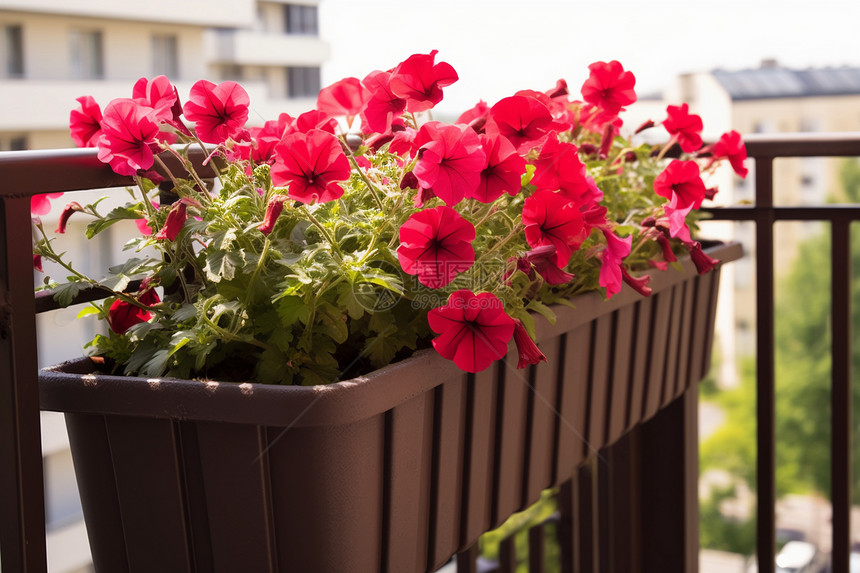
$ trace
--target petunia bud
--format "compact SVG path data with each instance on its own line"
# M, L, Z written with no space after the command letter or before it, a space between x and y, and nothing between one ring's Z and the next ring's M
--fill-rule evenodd
M176 239L184 224L187 218L187 207L185 202L181 201L174 204L170 212L164 225L154 238L159 239L167 239L172 242Z
M547 361L546 356L542 353L524 327L521 321L517 319L515 321L513 337L518 351L518 361L517 368L522 369L529 365L537 364L541 361Z
M684 244L688 249L699 274L703 274L714 268L720 261L709 256L703 251L701 243L697 241Z
M634 134L638 134L642 132L655 126L655 122L654 121L649 119L643 123L635 130Z
M591 143L583 143L579 148L580 152L586 156L592 156L597 154L599 150L597 146Z
M626 283L643 296L650 296L652 292L651 288L647 286L651 278L649 275L645 275L638 277L632 277L627 270L624 265L620 266L624 282Z
M672 250L669 240L663 233L657 235L656 239L661 247L663 254L664 260L668 262L673 262L677 261L677 257Z
M83 209L78 202L72 201L64 207L59 219L58 226L54 233L60 234L64 234L66 229L67 223L72 214L77 211L83 211Z
M269 235L273 230L278 218L283 210L284 204L288 197L281 195L275 195L268 202L263 222L256 228L265 235Z
M719 190L718 187L714 186L716 187L706 188L705 194L705 198L709 200L713 200Z
M39 255L33 254L33 263L34 269L38 270L40 272L44 272L42 265L42 259L41 255Z
M617 132L617 129L613 123L608 123L605 128L602 137L599 155L602 160L608 157L611 146Z

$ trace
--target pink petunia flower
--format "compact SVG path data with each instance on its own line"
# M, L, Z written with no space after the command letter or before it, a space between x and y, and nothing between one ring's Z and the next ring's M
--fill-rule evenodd
M713 146L712 151L713 157L718 159L727 158L736 174L744 179L748 174L748 170L744 165L747 155L746 148L741 136L738 132L733 130L723 134L717 142Z
M397 251L399 261L404 272L417 276L420 283L430 288L440 288L449 284L458 274L471 268L475 260L475 254L471 244L476 235L474 226L453 209L445 205L413 213L401 226L399 231L400 245Z
M477 189L481 179L481 173L486 165L486 156L478 136L470 127L461 125L448 125L437 122L428 122L422 126L414 144L420 145L420 155L413 172L422 187L429 188L448 205L456 205L467 195L471 196Z
M557 127L554 123L549 109L542 103L535 98L518 95L501 99L491 108L485 129L488 134L500 134L504 136L517 148L518 152L523 154L527 152L533 147L541 144L550 132Z
M110 164L113 170L120 175L133 176L140 170L147 170L154 165L154 151L158 150L159 127L154 118L152 108L140 104L132 99L121 98L111 101L105 109L102 124L103 133L98 143L98 157L100 161Z
M531 182L539 190L560 191L571 200L575 200L579 204L584 203L583 199L590 195L591 188L584 163L580 160L577 148L574 144L566 142L560 142L557 137L550 137L542 147L538 159L534 161L535 173Z
M50 193L35 195L31 197L31 215L45 215L49 213L51 208L50 200L63 196L62 192L57 193Z
M193 85L190 91L189 99L185 104L183 109L185 117L190 121L195 122L196 132L201 141L206 143L221 144L229 138L238 135L242 130L249 116L249 107L250 99L244 88L236 82L228 81L216 85L206 80L200 80Z
M438 50L434 50L429 54L414 54L398 65L393 71L390 78L390 89L396 96L406 99L406 110L411 113L429 110L441 101L443 97L442 89L456 82L459 78L452 66L445 62L434 63Z
M76 99L80 104L80 109L73 109L70 113L70 135L75 144L79 147L95 147L102 133L102 128L100 124L103 118L101 110L97 102L90 96L83 96Z
M606 294L607 300L620 291L622 286L623 276L623 267L622 262L625 257L629 255L632 244L632 234L625 238L620 238L613 231L606 229L601 229L606 240L606 248L600 253L601 261L601 269L598 283L602 286L606 288Z
M332 116L345 116L349 127L351 127L354 118L364 110L371 97L371 93L361 82L358 78L348 77L322 89L318 94L317 103L317 109Z
M684 103L680 107L671 105L667 107L668 118L664 120L663 125L671 136L676 137L681 148L684 152L691 153L696 151L701 148L703 143L701 135L703 128L703 123L701 117L695 114L690 114L688 104Z
M474 373L485 370L496 360L504 356L515 329L514 320L505 313L502 302L492 293L481 293L477 295L468 290L462 289L451 294L446 305L431 310L428 314L428 322L432 330L439 335L433 342L433 346L440 355L454 362L461 370Z
M690 206L694 209L699 209L707 191L701 178L698 164L694 161L673 160L666 168L654 181L654 191L659 195L671 199L677 197L676 206L682 208Z
M272 181L275 185L288 187L289 197L307 204L335 200L342 196L343 190L339 183L348 180L350 175L350 165L340 143L335 136L320 130L313 129L305 133L293 133L287 136L275 147L275 161L271 170Z
M552 260L558 268L565 268L573 251L579 248L585 238L583 219L579 209L568 199L554 192L543 190L536 192L525 200L521 216L525 229L526 240L531 247L535 248L546 245L553 245L556 250Z
M625 71L618 61L614 60L608 63L604 62L596 62L589 65L590 75L581 88L583 99L587 102L602 109L610 114L617 115L625 106L630 105L638 99L635 93L635 77L630 71Z
M364 78L363 83L371 93L371 97L363 112L363 117L370 132L384 134L390 131L395 118L400 116L406 110L407 100L396 95L392 90L390 85L391 73L380 71L373 71Z
M517 153L513 145L504 137L497 134L493 135L481 134L479 138L486 157L486 165L480 174L480 181L477 188L467 196L484 203L492 203L504 193L514 196L522 189L521 179L526 167L525 159Z

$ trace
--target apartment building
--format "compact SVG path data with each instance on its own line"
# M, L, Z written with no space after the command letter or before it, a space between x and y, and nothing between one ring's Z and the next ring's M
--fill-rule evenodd
M166 74L177 86L181 98L186 96L192 84L199 79L240 81L249 93L251 104L250 124L261 124L283 112L296 115L314 106L321 80L321 67L329 58L330 46L319 37L318 0L277 1L235 0L150 0L146 3L109 0L0 0L0 150L64 148L73 146L68 131L69 114L79 96L92 95L102 106L115 97L130 97L133 84L138 78ZM63 418L59 414L42 413L49 570L56 573L84 573L92 569ZM84 341L93 338L95 323L74 318L80 309L69 308L39 316L39 332L49 332L62 327L61 336L40 336L39 361L41 366L79 356ZM94 271L116 263L116 245L120 245L135 231L118 226L96 241L69 241L62 246L78 261L88 261ZM50 230L56 225L56 210L43 221ZM82 229L70 229L67 237L82 237ZM84 224L73 220L73 227Z
M318 0L280 1L229 0L152 0L144 4L106 0L71 2L64 0L0 0L0 119L0 150L69 147L68 116L77 96L91 95L103 106L114 97L130 97L131 86L138 78L166 74L177 86L182 98L197 79L241 81L251 97L251 124L259 124L284 112L295 114L311 108L319 90L321 65L329 58L330 48L318 35Z

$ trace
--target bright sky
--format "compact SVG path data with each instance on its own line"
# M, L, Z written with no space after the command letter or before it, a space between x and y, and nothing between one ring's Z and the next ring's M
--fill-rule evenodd
M563 77L577 95L592 61L617 59L637 76L637 93L659 92L677 73L757 67L763 58L775 58L782 64L796 68L852 65L860 67L860 0L629 0L323 0L320 9L321 35L332 47L332 58L323 71L324 86L348 75L362 78L373 69L389 69L413 53L440 50L436 60L448 61L458 73L461 80L445 90L445 100L436 108L440 113L455 114L482 99L490 104L520 89L547 90Z

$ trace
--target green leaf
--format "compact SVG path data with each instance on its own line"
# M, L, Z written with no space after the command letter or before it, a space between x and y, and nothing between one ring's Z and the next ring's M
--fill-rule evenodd
M110 290L117 292L122 292L128 285L131 279L127 276L121 275L108 277L100 281L99 284Z
M183 303L178 309L173 312L172 317L177 323L181 323L186 321L197 316L197 309L194 305L187 303Z
M529 310L536 312L546 318L548 322L553 326L556 322L556 316L554 312L546 305L537 300L531 300L526 307Z
M322 304L318 309L317 314L320 320L319 331L325 334L337 343L340 344L347 340L349 333L347 324L343 313L331 305L327 304Z
M282 298L277 301L277 312L284 326L290 326L300 321L301 323L306 324L309 318L309 310L302 299L296 296L288 296Z
M381 333L375 336L368 338L363 349L363 354L370 360L371 364L374 368L379 368L388 364L392 361L396 353L399 348L397 344L394 344L390 338Z
M58 285L53 290L53 296L59 305L64 308L70 305L75 297L81 292L91 286L87 283L81 282L71 282Z
M139 203L138 205L128 205L115 208L103 218L94 220L88 224L86 231L87 238L90 239L121 220L135 220L143 218Z
M215 282L222 280L232 280L235 276L237 268L241 268L244 264L242 256L236 251L212 251L207 254L204 271L209 279Z
M93 306L86 306L77 314L77 318L82 318L90 315L97 314L101 314L101 309L97 307Z

